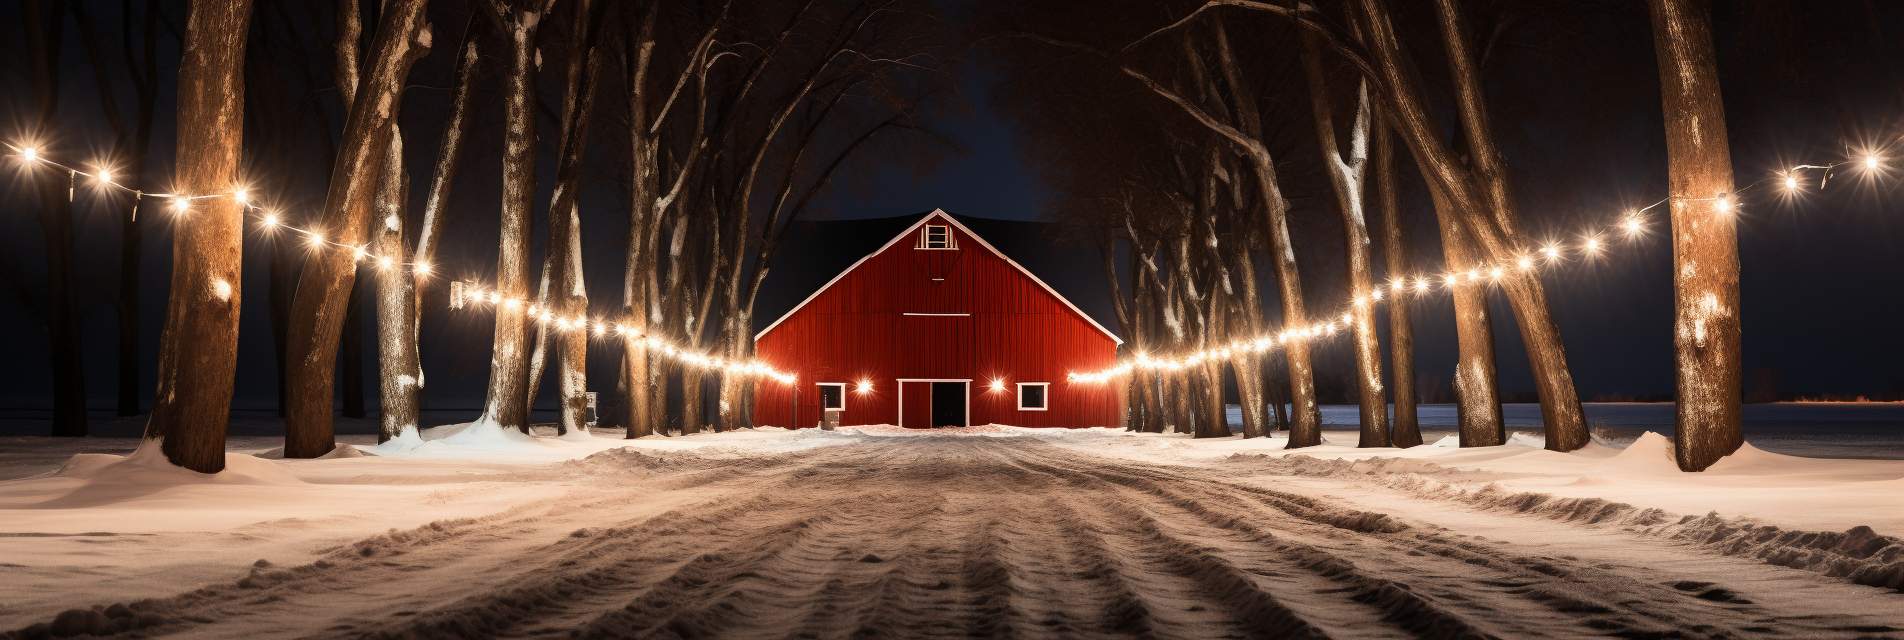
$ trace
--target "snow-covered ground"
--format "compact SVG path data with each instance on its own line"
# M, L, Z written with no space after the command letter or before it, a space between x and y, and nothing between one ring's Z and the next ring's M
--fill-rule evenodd
M1703 474L1678 473L1657 433L1564 455L1540 449L1537 436L1490 448L1354 449L1352 432L1326 432L1332 444L1288 452L1280 440L992 426L922 432L883 427L790 431L775 429L624 440L615 432L559 438L546 431L531 437L479 424L429 428L416 441L378 447L359 434L326 460L277 460L275 438L235 438L226 473L208 477L168 466L149 449L132 452L137 439L0 437L0 495L0 631L175 633L206 637L411 635L432 637L527 636L789 637L978 635L1191 637L1289 635L1306 629L1340 637L1686 635L1904 636L1904 487L1904 461L1796 458L1748 447Z

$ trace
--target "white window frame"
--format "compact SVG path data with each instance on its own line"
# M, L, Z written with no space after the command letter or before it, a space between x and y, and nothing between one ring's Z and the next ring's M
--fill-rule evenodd
M1048 411L1051 403L1050 388L1050 383L1046 382L1022 382L1017 384L1017 409L1020 411ZM1028 407L1024 406L1024 389L1030 386L1044 387L1043 392L1043 407Z
M815 384L816 388L830 386L835 386L840 388L839 398L840 400L840 406L836 408L826 406L823 391L820 395L821 405L821 411L833 411L835 410L843 412L846 408L848 383L840 382L824 382Z
M956 237L952 232L950 225L934 225L928 224L923 226L915 248L919 250L958 250ZM944 246L931 246L930 237L935 229L944 233Z

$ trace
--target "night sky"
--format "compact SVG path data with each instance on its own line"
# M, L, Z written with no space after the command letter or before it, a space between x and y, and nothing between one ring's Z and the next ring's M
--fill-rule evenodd
M1773 372L1782 393L1904 394L1904 130L1904 27L1896 10L1871 11L1864 2L1718 4L1714 16L1737 183L1749 184L1786 165L1842 161L1850 144L1888 157L1876 175L1852 170L1833 177L1827 188L1787 200L1766 188L1745 197L1741 232L1746 386L1749 392L1760 369ZM1562 29L1586 34L1547 60L1523 52L1489 74L1497 98L1514 105L1500 113L1529 231L1556 235L1658 200L1665 195L1666 162L1650 35L1641 3L1606 3L1598 20L1576 25L1529 24L1524 39L1543 42ZM1669 251L1657 223L1641 243L1616 242L1604 259L1561 268L1546 280L1583 401L1611 394L1662 394L1672 391ZM961 75L969 112L937 114L940 128L960 139L968 150L922 178L894 168L868 167L824 196L821 219L853 219L915 214L937 208L972 217L1037 221L1053 195L1021 158L1022 132L992 103L990 89L1004 80L980 52L972 52ZM50 407L44 308L46 269L36 199L10 157L0 166L0 355L0 410ZM113 402L118 226L81 184L76 205L89 405L109 410ZM429 377L427 408L474 408L487 375L489 322L482 316L438 307L427 308L422 353ZM458 218L444 248L442 272L479 277L494 269L496 151L484 146L467 158L457 196ZM244 315L235 408L267 408L276 405L263 269L272 239L254 234L247 239ZM70 32L64 53L59 137L47 144L56 158L85 162L110 142L81 44ZM587 271L597 310L609 309L618 294L624 219L609 185L584 192ZM157 215L145 236L142 384L148 410L170 263L171 236ZM1417 312L1417 373L1448 378L1456 347L1447 297L1436 294ZM17 33L0 39L0 136L13 140L28 119L30 86ZM412 88L403 115L413 172L425 180L447 91ZM1532 391L1530 377L1508 307L1494 297L1502 391ZM172 163L174 65L163 66L152 167L163 176ZM1420 265L1438 262L1430 210L1417 177L1403 171L1419 197L1406 198ZM442 85L450 47L441 47L415 71L415 85ZM1293 217L1334 216L1323 193L1292 192ZM311 211L321 204L323 176L305 176L289 209ZM545 134L538 211L545 210L553 168L553 141ZM1331 300L1338 265L1324 262L1308 290ZM1325 377L1353 370L1339 340L1322 359ZM1299 232L1299 244L1339 252L1340 238ZM1084 261L1064 281L1101 282L1097 263ZM612 387L608 360L590 365L596 387ZM366 368L375 368L373 332L366 313ZM163 38L161 60L176 61L176 42ZM375 376L366 375L366 402L375 405ZM439 35L461 28L437 19ZM1583 96L1591 96L1592 117L1583 117ZM481 127L500 122L493 107ZM116 3L103 3L101 11L116 17ZM559 80L545 72L545 94ZM762 308L762 325L780 312ZM539 221L536 265L544 244Z

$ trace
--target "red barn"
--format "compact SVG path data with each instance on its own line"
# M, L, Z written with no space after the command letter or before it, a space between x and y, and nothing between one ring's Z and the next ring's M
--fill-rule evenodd
M1120 340L1032 274L940 209L933 211L848 268L755 336L758 360L798 377L790 386L764 379L756 388L755 424L815 427L827 408L842 409L842 425L893 424L911 428L997 424L1032 427L1114 426L1119 423L1122 395L1117 384L1067 382L1068 373L1097 371L1114 366Z

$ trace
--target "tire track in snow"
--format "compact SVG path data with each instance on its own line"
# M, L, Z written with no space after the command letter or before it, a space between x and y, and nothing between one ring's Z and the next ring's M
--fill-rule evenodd
M495 515L373 536L294 570L261 570L238 582L125 606L68 612L97 632L242 637L973 637L1583 637L1626 636L1737 637L1768 634L1825 637L1886 633L1891 627L1806 612L1781 593L1740 593L1677 570L1522 554L1515 547L1467 539L1428 520L1294 492L1251 486L1218 469L1140 464L1070 451L1026 438L902 437L783 454L752 456L607 452L524 480L562 483L566 492ZM1527 516L1528 527L1559 531L1576 525ZM1733 561L1688 548L1691 563ZM1831 579L1794 572L1797 588Z

